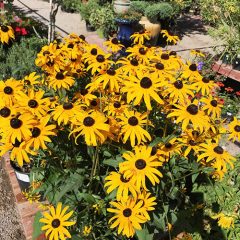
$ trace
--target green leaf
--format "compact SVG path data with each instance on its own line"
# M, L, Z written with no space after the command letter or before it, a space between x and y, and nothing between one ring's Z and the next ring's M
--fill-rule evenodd
M151 234L149 233L147 228L145 228L141 230L136 230L136 234L139 240L152 240L153 238L153 234Z
M32 239L34 240L36 239L43 233L41 229L44 225L43 223L39 222L39 220L43 217L41 212L39 211L38 211L35 216L34 219L33 228L33 232Z
M155 225L156 226L161 229L164 230L166 226L166 224L163 216L158 217L154 212L153 215L153 221Z
M87 203L92 204L96 203L95 199L91 194L85 193L80 193L77 195L80 199L84 199Z
M116 168L120 165L118 164L124 161L123 160L122 157L118 156L115 157L117 158L105 159L103 162L103 164L114 167L115 168Z
M192 183L194 183L199 175L199 173L196 173L192 175Z

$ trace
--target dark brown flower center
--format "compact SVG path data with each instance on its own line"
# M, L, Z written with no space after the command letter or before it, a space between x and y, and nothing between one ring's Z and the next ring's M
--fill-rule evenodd
M29 85L32 83L28 80L24 80L24 84Z
M124 217L130 217L132 214L132 210L129 208L127 208L123 210L123 213Z
M32 137L37 138L39 135L40 137L41 131L38 127L34 127L32 130Z
M8 32L9 28L8 26L3 26L5 25L1 26L1 30L4 32Z
M141 34L145 33L145 29L141 29L139 32L139 34Z
M157 147L153 146L155 147L152 147L151 154L151 156L154 156L157 152Z
M92 51L90 53L93 55L97 55L97 50L98 49L94 48L90 50Z
M51 53L48 51L44 51L43 54L43 56L48 55Z
M191 114L192 115L196 115L198 112L198 107L194 104L190 104L187 108L187 112Z
M100 55L97 56L96 60L100 63L104 62L105 60L104 56L100 54Z
M96 100L92 100L90 104L92 105L90 106L96 107L98 104Z
M134 116L130 117L128 120L128 124L132 126L134 126L138 125L138 119Z
M73 108L73 104L68 102L63 104L63 109L68 110L72 109Z
M13 93L13 89L9 86L6 86L4 89L4 93L9 95Z
M161 63L156 63L155 67L157 68L155 69L162 70L164 69L164 65Z
M196 71L197 69L197 65L195 64L191 64L189 67L190 70L192 71Z
M202 80L204 83L209 83L210 80L205 77L203 77Z
M62 72L58 72L56 75L56 79L59 80L63 80L64 78L64 74Z
M95 121L92 117L86 117L85 119L84 117L83 123L85 126L90 127L94 125Z
M116 38L114 38L110 41L114 44L118 44L118 39Z
M73 42L72 44L71 42L69 45L68 43L68 48L71 48L71 50L74 46Z
M28 101L28 106L31 108L36 108L38 106L38 102L36 100L32 99Z
M196 146L197 145L195 141L194 140L190 140L189 143L191 146Z
M78 59L71 58L72 63L73 62L76 62L77 60Z
M22 141L21 142L17 140L19 139L15 139L15 143L12 143L12 146L15 147L19 147L21 145Z
M123 178L125 177L123 176L122 174L120 178L121 182L126 183L130 181L130 179Z
M84 35L80 34L82 35L79 35L79 38L83 40L84 42L85 40L86 39Z
M172 51L168 54L171 56L176 56L177 55L176 51Z
M113 68L111 68L107 70L107 74L113 76L117 73L116 72Z
M215 124L220 124L222 122L219 120L215 120Z
M175 88L180 89L184 88L183 87L183 85L182 81L178 80L174 82L174 84Z
M171 143L167 143L163 146L165 146L165 148L170 149L173 145Z
M197 130L193 130L192 133L192 134L194 137L198 137L199 136L199 132Z
M121 107L121 103L117 101L116 102L115 101L113 105L114 107L115 108L120 108Z
M135 167L139 170L141 170L145 168L146 166L146 161L142 159L138 159L135 163Z
M140 65L139 64L137 59L136 58L132 58L134 59L131 59L130 63L132 64L130 65L136 66Z
M240 125L236 125L234 128L234 129L236 132L240 132Z
M216 107L218 104L219 103L215 100L213 100L210 102L213 107Z
M10 126L15 129L17 129L21 127L22 125L22 121L20 119L16 118L12 118L10 121Z
M11 110L9 108L5 107L0 110L0 115L5 118L9 117L11 113Z
M84 95L88 94L88 90L86 89L82 89L80 92L81 95L86 96Z
M166 60L170 59L169 58L169 55L165 53L164 52L161 56L161 59Z
M60 225L60 220L59 219L55 219L51 222L53 223L51 224L53 228L58 228Z
M222 147L221 146L217 146L214 148L214 152L218 154L223 154L224 151Z
M139 49L139 53L142 55L145 55L147 51L142 47Z
M47 66L52 67L54 65L54 61L53 60L49 60L46 64Z
M143 77L141 81L140 82L140 86L143 88L147 89L151 87L152 86L152 82L150 78L146 77Z

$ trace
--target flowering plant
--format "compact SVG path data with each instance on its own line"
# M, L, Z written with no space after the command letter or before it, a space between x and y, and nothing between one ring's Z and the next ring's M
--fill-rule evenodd
M139 36L135 33L136 44L126 49L127 56L122 56L118 53L123 47L115 37L105 43L109 51L107 53L96 45L88 44L83 36L72 34L61 42L54 42L44 46L37 56L35 63L42 70L42 74L32 73L20 80L12 79L0 82L0 112L2 137L1 142L1 155L10 150L10 159L22 166L24 162L33 162L31 177L35 193L43 194L51 205L43 214L36 228L41 228L49 239L64 239L72 237L84 239L151 239L158 236L174 236L185 229L178 221L182 212L189 213L194 205L202 203L194 200L193 186L202 184L202 178L207 178L211 183L223 179L227 171L234 167L235 158L228 153L220 144L221 135L227 135L230 140L240 139L240 121L236 118L226 129L221 118L222 105L217 97L218 86L215 82L200 74L197 62L184 62L175 52L165 51L158 47L151 47L144 39L144 35ZM189 214L188 223L194 225L198 211ZM215 95L210 94L214 88Z

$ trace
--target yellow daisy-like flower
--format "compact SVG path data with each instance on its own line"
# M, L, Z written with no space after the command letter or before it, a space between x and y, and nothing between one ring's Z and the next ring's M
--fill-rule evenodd
M218 219L218 225L222 228L228 229L233 228L234 228L234 222L235 220L233 216L228 216L221 212L220 213L214 216L211 217L214 219Z
M107 46L107 50L112 52L115 53L116 53L124 48L125 47L121 44L120 43L117 38L110 38L109 40L104 42L104 46L105 45Z
M143 29L144 30L142 30L131 35L130 39L133 39L133 43L136 44L143 45L146 40L150 40L150 37L149 32Z
M193 63L187 63L189 64L185 65L181 76L182 78L189 79L191 81L197 81L202 78L202 77L199 72L197 68L197 64Z
M81 91L75 93L73 100L76 100L78 102L86 105L89 106L92 101L97 99L97 96L93 95L88 89L84 89L80 90Z
M66 102L61 105L57 106L52 113L53 119L58 122L59 127L62 122L65 126L66 125L71 122L72 119L78 115L83 111L80 106L80 105L76 103Z
M136 76L136 73L143 68L144 68L144 64L143 66L136 58L127 59L129 58L120 58L116 63L120 65L119 70L125 76L132 76L130 75Z
M126 110L123 115L118 117L121 121L120 123L121 127L121 131L120 135L122 136L123 134L123 143L126 143L129 138L132 146L136 146L134 145L139 144L142 142L146 142L151 140L151 137L149 133L144 129L143 130L143 126L147 124L147 113L142 114L138 112L130 111ZM137 143L136 141L137 138Z
M153 76L148 72L138 71L136 77L132 76L129 77L129 80L126 80L123 82L124 86L121 90L122 92L126 92L127 94L127 103L133 102L132 103L134 106L139 105L143 99L145 103L148 110L152 109L151 103L151 99L153 99L159 104L164 104L163 100L159 96L158 92L160 92L162 86L161 79L157 78L153 78Z
M108 116L118 116L124 113L124 112L127 108L129 106L125 104L125 102L120 100L120 98L112 98L107 104L105 108L104 107L104 112L107 113Z
M32 86L40 84L40 80L41 80L40 76L35 72L30 73L27 77L26 75L21 82L23 82L21 83L27 86Z
M50 102L49 98L44 98L44 96L45 92L42 90L35 92L34 89L29 89L28 94L22 93L24 92L19 93L19 94L16 98L18 101L19 110L29 112L34 115L35 115L40 118L43 116L45 116L50 109Z
M152 74L153 78L160 78L161 80L161 82L166 82L162 85L164 85L170 80L172 80L172 82L175 78L174 79L175 72L173 67L168 65L169 64L165 64L160 61L152 64L151 65L151 69L153 72Z
M14 32L13 28L11 26L1 25L0 28L0 39L1 43L5 43L8 44L9 42L9 40L15 39Z
M97 55L102 55L106 54L104 52L98 45L94 44L90 44L84 47L85 52L83 53L82 58L84 61L85 62L89 64L90 63L94 62L96 58Z
M15 99L15 97L20 93L18 92L22 91L23 87L20 81L14 80L16 79L10 78L12 79L9 79L4 82L5 81L0 81L0 101L4 103L8 106L12 105L14 103Z
M170 34L167 30L161 30L162 35L167 38L167 43L173 43L174 45L180 40L178 36Z
M152 147L142 146L137 146L134 148L134 152L126 152L123 154L123 158L127 160L126 161L119 164L119 168L121 173L123 173L124 177L128 179L128 178L132 178L133 181L135 181L136 187L139 191L141 187L147 190L146 183L146 178L148 178L152 184L153 185L155 186L155 184L160 182L160 178L163 176L159 170L157 168L161 166L162 166L162 162L158 160L157 156L151 154L152 150Z
M73 221L69 221L70 217L73 215L73 211L71 211L67 213L69 206L62 208L62 203L58 203L56 209L52 206L50 208L50 213L48 212L44 212L43 214L43 218L42 218L38 221L45 224L44 225L40 230L45 231L45 236L50 240L59 240L57 239L66 240L67 238L71 238L71 234L69 232L66 227L74 225L76 223Z
M32 146L34 150L38 150L41 146L42 149L47 149L45 142L51 142L51 138L50 140L49 136L55 136L56 134L53 130L57 127L54 125L47 125L49 121L50 117L49 116L45 116L47 117L41 118L41 120L38 124L34 126L32 130L31 129L32 134L31 138L28 140L26 144L27 148L32 148Z
M115 172L110 172L110 173L105 179L106 182L104 186L104 187L108 189L106 190L107 194L111 193L113 190L117 189L116 199L119 201L122 199L127 200L129 195L129 191L133 196L133 197L137 197L137 190L135 184L135 183L132 178L124 178L123 174L122 174Z
M204 59L205 56L206 55L199 50L191 50L190 53L191 55L199 57L203 57Z
M204 111L206 111L206 113L214 119L219 118L220 118L221 112L221 108L222 110L223 105L219 103L217 99L213 98L212 96L208 96L208 98L202 98L201 101L206 104L202 107L203 112Z
M148 212L151 211L155 210L155 207L153 206L157 205L156 201L156 197L151 196L151 193L148 192L144 190L137 196L137 200L143 201L143 203L142 207L143 207L145 211L142 212L143 216L147 218L147 220L150 220L150 216L149 216Z
M238 120L235 116L233 120L233 121L229 123L228 127L229 129L229 139L234 141L235 140L240 141L240 120Z
M137 59L140 63L145 64L149 64L149 61L152 54L146 46L142 45L135 45L132 47L130 47L125 51L130 54L126 57L130 59L134 58Z
M67 72L56 72L56 74L52 75L49 76L47 80L48 85L54 89L55 90L57 90L63 88L69 90L71 86L73 86L75 82L75 79L74 81L73 77L67 75Z
M118 227L118 234L126 235L128 238L133 236L135 233L135 229L139 230L143 229L142 228L140 224L144 223L148 220L140 213L144 211L142 207L142 201L136 202L133 198L129 198L128 201L124 201L122 198L120 202L110 202L110 204L115 208L108 208L107 211L116 214L109 221L109 223L113 222L110 227L110 228L114 228Z
M76 142L78 138L80 136L84 136L87 145L92 146L97 146L98 142L103 143L106 139L107 134L109 131L110 127L109 125L105 123L107 119L105 117L102 113L95 111L93 111L89 113L88 112L84 112L80 114L76 117L76 119L73 124L74 124L74 129L70 134L76 133L77 134L75 140Z
M227 168L227 162L232 168L234 167L232 162L236 159L232 156L220 146L216 143L211 143L213 142L209 141L206 143L201 143L199 151L201 152L198 156L198 161L200 161L205 158L206 162L210 162L214 163L217 170L224 170L224 172Z
M172 112L166 117L176 117L176 122L177 124L180 123L182 124L182 128L183 132L191 123L193 125L194 129L198 129L202 132L205 130L203 129L209 128L209 118L206 116L204 114L199 108L196 102L194 103L188 102L188 104L187 105L183 104L182 105L178 104L174 104L174 107L175 105L177 109L173 109Z
M200 77L202 78L198 78L196 82L193 85L192 83L192 87L196 90L195 91L199 92L204 95L208 96L209 95L211 90L216 87L217 87L217 84L205 77Z

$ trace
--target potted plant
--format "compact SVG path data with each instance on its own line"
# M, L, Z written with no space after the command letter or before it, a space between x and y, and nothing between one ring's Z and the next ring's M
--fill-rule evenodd
M132 41L130 38L130 36L134 33L137 28L139 20L140 20L142 15L141 14L130 9L126 13L122 14L117 14L115 20L118 25L118 32L117 37L120 42L125 46L130 46L132 42Z
M114 12L118 14L121 14L127 12L129 10L131 1L129 0L114 0L113 3Z
M95 31L95 28L90 24L89 19L91 14L94 10L99 8L100 7L98 1L96 0L90 0L87 2L82 2L79 6L79 11L82 19L85 20L86 24L86 27L87 31Z

